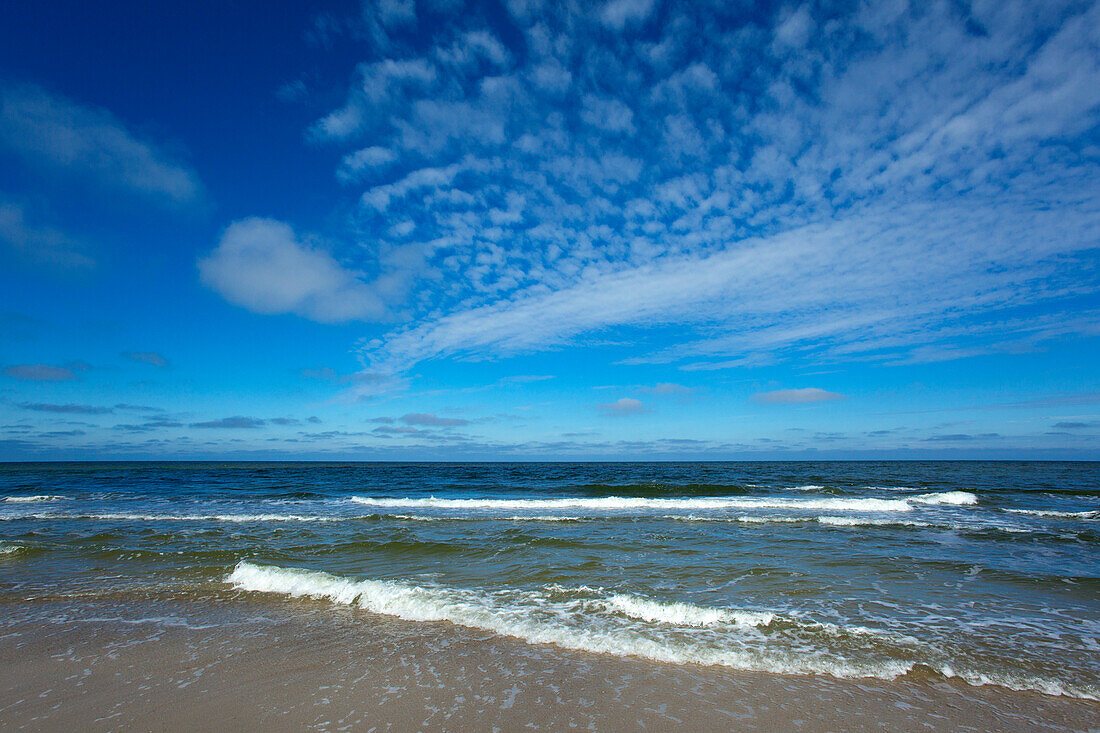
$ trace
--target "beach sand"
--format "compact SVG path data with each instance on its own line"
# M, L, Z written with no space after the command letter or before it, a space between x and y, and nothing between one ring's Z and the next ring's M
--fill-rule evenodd
M412 623L320 602L247 594L185 600L165 596L139 608L96 600L91 606L59 600L51 622L16 619L17 604L2 604L7 617L0 640L0 726L7 730L194 730L198 729L331 730L787 730L1086 730L1100 727L1100 703L910 675L897 682L745 673L721 668L660 664L638 659L574 652L437 623Z

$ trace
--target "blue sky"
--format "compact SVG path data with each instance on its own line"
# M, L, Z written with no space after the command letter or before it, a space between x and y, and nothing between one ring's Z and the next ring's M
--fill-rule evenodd
M274 15L267 3L112 3L98 8L46 1L10 8L0 29L0 460L205 458L378 459L1100 458L1100 4L1093 2L748 3L633 0L568 4L410 0L294 4Z

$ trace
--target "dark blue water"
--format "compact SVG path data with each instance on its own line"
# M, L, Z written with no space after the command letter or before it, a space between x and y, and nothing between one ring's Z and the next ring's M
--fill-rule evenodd
M955 676L970 682L1096 699L1100 691L1100 463L926 462L495 464L0 464L0 609L23 618L64 598L108 598L123 604L167 596L312 598L422 622L444 621L540 643L669 662L845 677Z

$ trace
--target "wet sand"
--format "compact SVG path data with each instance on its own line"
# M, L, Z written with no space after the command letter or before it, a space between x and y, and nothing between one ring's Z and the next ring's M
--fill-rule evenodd
M146 609L108 605L60 608L49 623L14 619L15 605L0 607L8 615L0 640L0 726L7 730L193 730L197 729L332 730L808 730L1086 730L1100 728L1100 703L985 687L931 677L890 682L744 673L713 667L682 666L568 651L441 624L417 624L311 601L285 601L243 596L196 601L163 600Z

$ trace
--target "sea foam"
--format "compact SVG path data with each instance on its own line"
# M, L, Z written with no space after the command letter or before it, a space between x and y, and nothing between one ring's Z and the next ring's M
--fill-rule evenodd
M758 630L781 618L772 613L710 608L680 603L667 603L624 594L590 598L591 589L557 589L557 593L537 592L490 593L443 586L428 587L393 581L348 579L322 572L258 565L241 561L225 580L237 589L319 599L417 622L443 622L517 638L533 644L551 644L574 650L644 658L660 662L702 664L765 672L827 674L838 677L878 677L891 680L909 671L913 663L897 660L857 661L768 644ZM810 622L800 628L806 633L820 633L824 625ZM706 639L685 632L705 626ZM799 625L796 619L783 619L790 624Z
M4 501L8 503L28 503L49 502L66 500L67 497L55 495L34 495L30 496L11 496L5 497Z
M906 674L920 664L948 677L955 676L977 685L989 684L1097 700L1096 687L1067 685L1055 679L955 668L950 664L912 658L911 640L874 629L809 621L768 612L705 607L692 604L661 601L628 594L605 594L602 590L585 587L546 586L542 591L489 592L443 586L421 586L398 581L354 580L316 571L257 565L242 560L225 579L238 590L273 593L324 600L416 622L444 622L521 639L532 644L550 644L573 650L643 658L665 663L696 664L784 674L823 674L845 678L873 677L890 680ZM893 645L895 658L856 659L829 646L827 638L850 637L839 643L850 650L855 637L876 636L875 646Z
M1051 518L1074 519L1087 520L1100 518L1100 510L1084 511L1067 511L1045 510L1015 509L1006 509L1007 512L1026 515Z
M607 512L692 511L720 510L769 509L823 511L887 512L910 512L916 504L975 504L977 500L975 496L966 492L944 492L900 499L854 498L729 497L654 498L634 497L569 497L537 499L471 498L400 498L353 496L350 502L382 509L421 509L487 511L552 511L557 510Z

